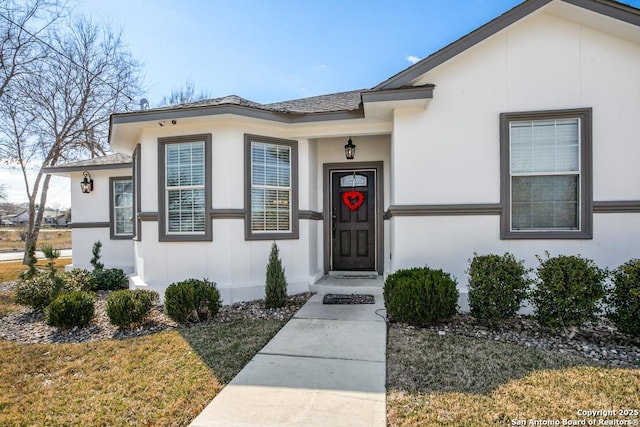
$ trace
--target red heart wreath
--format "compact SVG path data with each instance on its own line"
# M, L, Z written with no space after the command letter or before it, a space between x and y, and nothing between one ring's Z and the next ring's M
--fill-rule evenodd
M342 199L344 203L351 211L355 211L363 204L364 200L364 196L362 192L352 190L346 192L342 194Z

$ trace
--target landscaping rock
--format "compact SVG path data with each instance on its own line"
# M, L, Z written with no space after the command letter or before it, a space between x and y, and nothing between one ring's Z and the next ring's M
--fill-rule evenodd
M141 325L130 328L119 328L111 324L106 313L106 305L107 297L111 291L99 291L96 298L94 319L84 328L63 329L46 325L43 312L25 307L0 319L0 338L12 341L26 343L75 343L97 341L109 339L124 339L147 335L182 326L171 320L164 312L162 306L154 307ZM274 309L265 309L263 300L239 303L231 305L222 306L216 317L208 322L200 323L198 325L226 322L248 319L273 319L283 321L288 321L310 297L312 293L304 293L288 297L285 307ZM11 291L15 286L16 282L0 283L0 291Z

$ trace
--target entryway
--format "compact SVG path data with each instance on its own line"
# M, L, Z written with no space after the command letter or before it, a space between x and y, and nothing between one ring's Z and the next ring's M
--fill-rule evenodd
M358 272L375 272L382 274L382 179L382 161L373 163L355 163L325 164L325 273L345 271Z

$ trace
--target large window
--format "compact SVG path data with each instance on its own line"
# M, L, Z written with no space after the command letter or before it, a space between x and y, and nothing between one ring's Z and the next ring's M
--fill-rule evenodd
M298 238L297 205L297 141L292 141L247 135L245 139L245 151L248 176L246 177L248 186L246 190L247 218L247 239Z
M211 232L209 212L210 202L210 190L211 174L209 162L210 154L210 135L195 135L194 136L160 139L160 175L162 191L160 195L161 213L161 240L210 240Z
M591 238L591 110L560 111L504 114L501 117L503 206L502 231L503 238Z
M111 239L131 239L133 235L133 185L131 177L112 177L110 180L110 229Z

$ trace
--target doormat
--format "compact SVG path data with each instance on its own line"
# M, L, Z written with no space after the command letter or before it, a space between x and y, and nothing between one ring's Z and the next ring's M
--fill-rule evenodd
M334 276L337 279L370 279L372 280L377 279L378 275L376 274L338 274Z
M374 295L356 294L326 294L323 299L323 304L374 304Z

